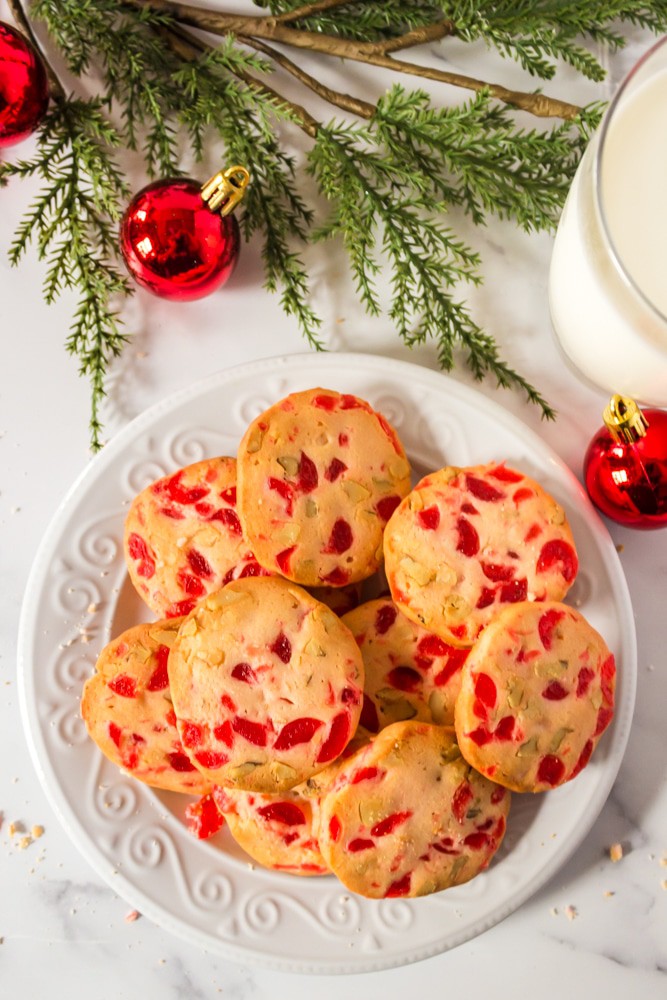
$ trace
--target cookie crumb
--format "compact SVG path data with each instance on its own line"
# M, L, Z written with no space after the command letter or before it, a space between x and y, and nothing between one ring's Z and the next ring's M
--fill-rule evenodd
M559 911L557 907L552 907L550 910L550 914L553 916L557 916Z
M99 605L95 602L92 602L88 605L87 609L87 613L91 613L89 614L95 613L98 609Z
M568 905L565 909L565 914L568 920L572 921L578 917L578 912L576 907L572 905Z
M44 833L44 826L37 824L31 828L31 835L33 839L39 839Z
M612 863L617 863L622 859L623 855L623 848L621 843L616 842L612 844L609 848L609 856Z
M667 867L667 855L660 858L659 865L662 867Z
M18 843L18 847L20 850L24 850L28 848L32 842L32 838L27 835L20 839Z
M605 898L610 898L614 896L615 895L615 891L606 890L603 894Z
M620 554L624 551L624 544L622 543L618 543L615 547L617 552Z
M135 909L130 911L126 914L124 919L126 923L131 923L135 921L140 918L141 914Z

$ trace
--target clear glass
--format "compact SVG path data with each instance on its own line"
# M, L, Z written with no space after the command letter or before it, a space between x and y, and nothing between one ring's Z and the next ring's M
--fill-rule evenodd
M667 407L667 36L649 50L622 82L581 162L573 182L558 227L549 275L549 299L554 332L566 357L586 379L611 393L621 393L649 405Z

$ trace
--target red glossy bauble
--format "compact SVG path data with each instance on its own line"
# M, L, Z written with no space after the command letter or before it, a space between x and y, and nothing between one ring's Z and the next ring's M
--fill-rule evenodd
M183 301L200 298L214 291L228 280L237 262L240 246L240 234L238 224L232 215L222 216L210 208L202 196L202 186L197 180L184 178L169 178L152 183L140 191L129 205L122 221L120 239L121 250L129 270L140 285L157 295L169 299Z
M643 408L642 412L648 425L643 436L634 441L618 441L607 425L601 428L590 443L584 461L585 484L591 499L601 512L618 523L632 528L647 529L667 527L667 411Z
M33 47L23 35L7 24L0 22L0 148L12 145L22 140L35 130L45 114L49 99L47 78L43 62Z

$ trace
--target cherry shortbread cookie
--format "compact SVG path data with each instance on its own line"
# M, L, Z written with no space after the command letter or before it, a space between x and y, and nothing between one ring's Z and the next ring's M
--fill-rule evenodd
M184 752L177 729L168 682L168 659L181 619L134 626L107 645L98 659L96 672L84 685L81 703L81 714L91 738L111 761L129 772L137 779L154 787L180 792L202 794L211 786Z
M131 581L147 605L157 614L164 617L183 616L191 611L198 600L234 579L268 573L257 562L242 534L241 522L236 510L236 459L228 457L218 457L197 462L152 483L134 498L126 518L124 540L125 557Z
M269 793L290 789L323 768L342 752L356 729L361 709L363 682L363 660L352 635L333 612L299 587L275 576L237 580L204 599L181 625L169 661L169 678L178 725L185 751L211 783Z
M455 722L460 749L470 764L495 781L513 790L540 792L559 785L575 777L588 762L595 747L613 716L615 684L615 659L602 638L578 611L558 602L524 603L505 608L483 632L463 666L461 691L456 706Z
M358 397L318 388L290 395L253 420L241 442L238 454L239 510L245 532L259 562L267 569L305 586L341 586L371 577L382 561L382 534L389 516L410 488L410 467L398 435L381 414Z
M500 463L468 468L447 467L425 477L399 506L385 529L385 567L393 599L407 616L454 645L468 646L505 605L521 601L562 600L576 577L578 562L572 534L562 508L536 481Z
M454 729L410 721L392 724L341 765L330 789L320 800L319 842L324 859L334 873L351 891L373 898L420 896L464 883L488 865L503 839L511 794L479 774L465 762L456 743Z

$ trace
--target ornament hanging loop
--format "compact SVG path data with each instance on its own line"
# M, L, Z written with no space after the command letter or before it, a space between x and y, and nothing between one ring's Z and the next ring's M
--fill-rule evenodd
M219 172L208 180L201 188L202 197L212 211L216 211L223 216L229 215L243 198L250 179L249 171L244 166L236 165Z
M631 398L616 394L611 398L610 402L603 412L603 419L606 426L615 440L619 442L630 444L634 443L645 436L648 422L636 402Z

